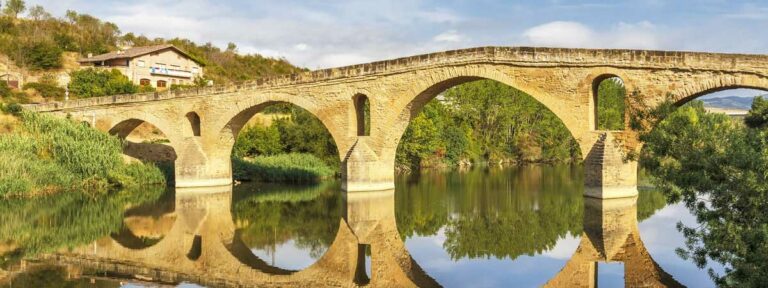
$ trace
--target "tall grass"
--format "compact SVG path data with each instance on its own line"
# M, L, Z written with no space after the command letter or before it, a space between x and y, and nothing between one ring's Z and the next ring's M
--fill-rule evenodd
M161 170L150 164L125 164L122 159L122 145L119 139L81 124L69 120L46 115L23 112L19 114L21 121L21 129L13 133L0 135L0 197L28 197L70 191L76 191L88 193L105 193L109 188L166 183Z
M297 153L290 153L271 156L259 156L247 159L233 159L233 163L234 179L242 181L276 182L281 183L316 183L327 178L333 177L335 173L323 160L311 154Z

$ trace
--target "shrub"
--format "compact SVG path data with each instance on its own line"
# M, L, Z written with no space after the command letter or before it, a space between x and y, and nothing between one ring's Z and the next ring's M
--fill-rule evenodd
M12 92L6 81L0 81L0 97L5 98L12 96Z
M61 68L62 64L61 57L63 51L59 47L55 42L45 41L40 42L34 42L23 48L24 58L26 63L30 68L40 70Z
M319 158L311 154L293 153L270 156L259 156L252 159L241 159L237 158L233 159L233 172L235 180L248 181L272 182L291 183L314 183L333 176L335 172L329 167Z
M59 99L63 98L65 93L65 89L54 85L43 83L37 83L34 82L23 85L22 89L25 90L29 89L33 89L39 93L42 97L47 98Z
M70 90L73 94L84 98L122 94L128 94L135 93L139 90L138 86L134 84L124 75L118 69L104 70L90 68L71 72L71 81L69 85Z

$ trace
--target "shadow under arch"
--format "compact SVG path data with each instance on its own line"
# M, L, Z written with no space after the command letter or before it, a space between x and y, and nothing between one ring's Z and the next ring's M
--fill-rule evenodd
M390 130L392 134L388 135L387 139L392 139L396 151L408 127L414 118L417 117L426 105L442 93L454 87L472 82L483 80L487 80L496 82L519 91L533 99L547 111L555 116L563 125L571 136L576 142L580 151L584 151L581 146L578 140L577 135L574 131L580 131L574 127L570 127L568 122L556 111L546 99L554 99L554 97L548 95L542 96L535 93L529 93L529 89L522 85L518 85L509 77L505 75L503 77L490 73L490 75L468 75L447 77L433 83L425 88L420 88L420 92L407 103L396 117L394 129ZM581 158L586 157L586 153L582 153Z

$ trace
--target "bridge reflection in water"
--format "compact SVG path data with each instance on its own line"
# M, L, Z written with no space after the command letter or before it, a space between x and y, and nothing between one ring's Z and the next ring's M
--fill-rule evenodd
M398 233L396 224L394 190L370 192L348 192L344 194L345 211L334 240L325 254L312 265L300 271L292 271L272 266L254 255L240 239L232 217L232 186L226 186L215 189L177 189L173 209L160 205L165 214L152 216L152 221L127 213L126 222L130 229L68 252L43 257L44 262L67 266L68 277L83 277L82 271L100 271L101 275L119 275L125 279L165 283L193 282L208 286L247 286L270 287L285 286L334 287L367 285L377 287L441 287L411 257ZM643 245L637 225L637 197L614 199L584 198L584 231L578 248L563 268L546 283L545 287L597 287L597 267L600 262L623 262L626 287L678 287L683 286L657 265ZM141 246L131 238L151 236L155 237L164 234L157 243ZM366 257L370 257L370 267L366 267Z

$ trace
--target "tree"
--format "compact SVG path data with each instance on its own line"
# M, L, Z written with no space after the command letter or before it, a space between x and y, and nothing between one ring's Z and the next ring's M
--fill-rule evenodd
M685 247L678 250L678 254L704 268L709 260L725 265L725 274L719 275L710 269L709 273L719 286L730 287L767 287L768 281L768 215L765 211L768 199L768 132L760 129L749 128L723 114L707 113L700 101L694 101L670 114L650 132L641 134L641 140L645 143L640 160L642 165L653 177L656 186L664 192L670 202L682 201L697 219L698 225L692 228L678 222L678 228L687 239ZM764 115L765 103L762 99L753 103L750 124L759 127L765 124L758 115Z
M751 108L744 120L746 125L752 128L764 128L768 127L768 99L763 98L763 96L758 97L754 98Z
M71 81L69 85L71 93L77 96L86 98L91 97L136 93L139 87L133 83L117 69L107 70L101 70L91 68L70 72Z
M24 12L26 8L26 3L22 0L8 0L5 7L3 11L6 15L11 16L16 19L20 13Z
M44 10L46 9L40 5L34 5L36 6L32 6L29 10L29 15L33 20L38 21L47 19L51 18L51 14Z

